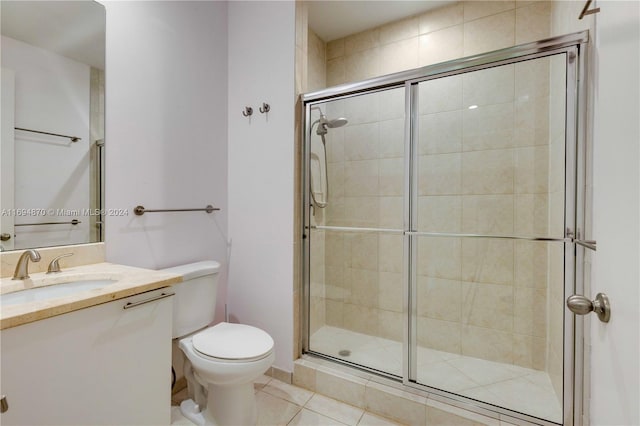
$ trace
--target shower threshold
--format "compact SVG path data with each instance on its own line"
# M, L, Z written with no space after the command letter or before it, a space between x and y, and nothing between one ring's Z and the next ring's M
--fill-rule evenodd
M422 347L417 347L417 383L432 387L525 414L562 424L562 408L548 374L543 371L456 354ZM401 342L368 335L332 326L323 326L310 336L310 349L314 352L400 377L402 376L403 348Z

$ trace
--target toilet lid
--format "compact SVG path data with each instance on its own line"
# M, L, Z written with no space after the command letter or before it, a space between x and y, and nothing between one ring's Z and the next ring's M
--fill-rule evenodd
M270 335L264 331L258 328L246 325L223 322L208 328L194 335L192 339L193 347L199 352L205 355L217 358L232 360L241 360L246 359L259 358L269 353L273 348L274 342Z

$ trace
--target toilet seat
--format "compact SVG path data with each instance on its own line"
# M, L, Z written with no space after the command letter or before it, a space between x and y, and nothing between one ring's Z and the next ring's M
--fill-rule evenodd
M247 362L261 359L269 355L273 351L274 342L270 335L261 329L247 325L222 322L212 327L210 327L196 334L192 338L193 349L201 355L207 358L211 358L223 361Z

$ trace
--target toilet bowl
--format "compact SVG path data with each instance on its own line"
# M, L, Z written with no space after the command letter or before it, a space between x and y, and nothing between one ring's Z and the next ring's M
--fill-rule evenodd
M184 371L188 385L190 399L183 401L180 407L182 414L197 425L252 425L256 423L257 413L253 382L272 366L275 357L273 340L269 334L259 328L247 325L223 322L209 327L215 312L215 296L217 285L217 277L220 266L217 262L208 261L170 268L165 271L183 275L183 282L175 285L173 337L179 339L179 347L186 357Z

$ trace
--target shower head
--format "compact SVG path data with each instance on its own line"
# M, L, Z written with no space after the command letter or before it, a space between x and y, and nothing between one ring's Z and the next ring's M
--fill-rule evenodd
M328 128L336 128L341 127L347 124L348 122L349 121L345 118L341 117L340 118L334 119L327 122L326 124Z
M324 114L320 114L322 115L318 121L318 127L316 131L317 135L324 135L328 132L328 128L336 128L341 127L347 124L348 120L345 118L339 118L331 120L328 120Z

